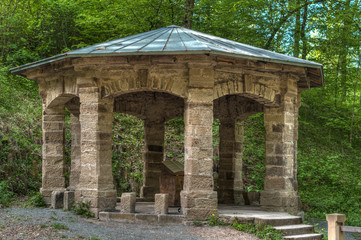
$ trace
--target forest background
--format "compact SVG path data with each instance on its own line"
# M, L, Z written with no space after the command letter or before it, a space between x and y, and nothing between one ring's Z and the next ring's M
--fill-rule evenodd
M41 184L41 104L36 83L21 77L9 74L10 68L85 46L155 29L174 24L187 27L195 30L323 64L325 77L324 87L303 91L299 119L298 176L302 210L306 211L306 216L324 219L326 213L338 212L347 214L349 225L361 226L361 166L361 104L361 3L357 0L242 0L95 0L0 0L0 204L7 206L19 196L28 196L38 192ZM113 172L118 194L124 191L139 191L142 181L143 122L131 116L116 114L113 129ZM264 171L264 138L263 115L258 113L247 120L244 150L244 171L245 191L262 191ZM182 160L183 155L183 119L173 119L166 124L166 158ZM218 163L218 133L219 121L214 122L214 175L217 179ZM66 135L67 177L70 165L70 138L68 117Z

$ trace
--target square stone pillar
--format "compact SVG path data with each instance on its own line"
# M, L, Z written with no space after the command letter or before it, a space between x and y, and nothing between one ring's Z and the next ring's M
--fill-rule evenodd
M279 107L265 107L264 118L264 122L266 133L266 172L264 190L261 194L261 207L265 210L289 212L296 213L299 208L299 199L297 179L297 155L298 123L298 109L300 101L300 96L297 91L297 81L286 80L287 86L287 92L281 97L281 103Z
M42 162L42 187L40 191L44 198L47 204L51 204L51 195L53 191L65 191L65 178L64 174L65 170L64 143L64 128L65 114L64 107L54 108L50 108L44 109L45 107L43 105L42 129L43 139L43 144L42 153L43 157Z
M220 119L219 135L220 139L219 148L219 165L218 188L218 199L219 203L228 204L234 204L234 175L235 175L233 163L234 152L235 142L235 126L234 119Z
M69 190L74 191L76 188L79 182L80 173L81 151L80 145L81 141L81 130L79 118L79 110L77 111L70 111L71 113L70 120L71 118L71 136L72 140L71 145L71 166L70 173Z
M227 119L221 119L221 124L219 130L220 140L220 144L219 148L220 154L219 165L218 194L219 203L228 204L244 205L243 191L243 187L242 170L243 165L242 158L243 154L242 150L244 138L244 121L241 120L241 118L237 119L229 118Z
M168 210L169 194L157 194L155 195L155 199L154 210L155 214L168 214Z
M133 192L129 193L122 193L120 207L120 212L123 213L135 213L136 198L136 194Z
M56 209L63 208L64 204L63 206L64 200L64 191L53 191L51 195L51 208Z
M235 139L234 146L233 165L233 169L234 175L233 184L234 204L239 205L244 205L245 201L243 197L244 186L243 177L243 155L244 133L244 117L240 118L237 118L235 122Z
M112 163L112 132L113 110L113 99L109 99L101 98L100 90L96 87L79 88L80 106L81 140L81 161L79 182L75 192L75 201L91 201L91 206L90 210L95 213L96 217L99 211L109 211L114 210L116 203L116 191L113 184Z
M154 201L155 194L160 192L160 179L162 162L164 157L164 122L145 120L144 127L144 137L145 143L143 155L144 162L143 177L143 184L140 196L146 201Z
M181 193L181 203L183 214L185 214L188 220L204 220L212 214L217 207L217 192L214 191L213 176L213 152L212 135L213 113L213 88L188 88L188 97L185 104L185 112L184 116L185 128L185 137L184 141L185 149L185 158L184 187Z

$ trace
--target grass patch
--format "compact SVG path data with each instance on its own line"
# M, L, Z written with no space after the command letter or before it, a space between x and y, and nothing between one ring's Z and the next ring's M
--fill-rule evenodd
M252 224L241 224L235 223L232 225L236 230L253 234L262 239L279 240L283 239L283 238L280 231L275 230L273 226L268 226L270 225L265 226L261 224L256 224L258 225Z
M201 221L193 221L193 224L196 226L202 226L203 225Z
M69 229L66 225L59 223L54 223L50 225L52 226L51 227L55 228L53 229L62 230L68 230Z
M40 224L40 228L42 228L43 229L49 227L45 224Z

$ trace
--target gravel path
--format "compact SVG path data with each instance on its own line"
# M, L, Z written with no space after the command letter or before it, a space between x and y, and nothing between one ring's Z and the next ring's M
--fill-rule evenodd
M164 240L173 239L187 240L210 239L223 239L221 240L246 239L254 240L259 239L252 235L237 231L229 227L215 227L175 226L160 226L133 224L127 224L112 222L104 222L93 219L85 219L77 216L71 213L56 209L28 208L11 207L13 208L0 209L0 240L37 239L88 239L94 240L99 239L103 240L108 239L160 239Z

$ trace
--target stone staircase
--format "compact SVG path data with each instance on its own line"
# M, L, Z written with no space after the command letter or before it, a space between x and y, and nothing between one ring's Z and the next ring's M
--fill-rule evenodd
M254 220L255 224L260 223L264 225L270 225L275 227L275 229L281 231L285 239L294 240L322 240L322 234L314 233L314 229L313 225L302 224L302 218L298 216L280 217L271 217L259 217Z

